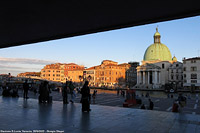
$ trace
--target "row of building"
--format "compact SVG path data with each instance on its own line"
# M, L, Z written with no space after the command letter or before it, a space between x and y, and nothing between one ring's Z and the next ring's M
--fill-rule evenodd
M67 80L65 79L70 80L77 83L81 82L85 80L89 80L91 86L101 87L104 86L110 87L117 86L125 86L129 85L133 86L137 83L136 79L137 75L136 67L140 64L137 62L131 62L127 63L119 64L116 62L109 60L104 60L100 65L91 67L90 68L86 68L83 66L72 63L66 64L59 63L46 65L41 71L41 72L36 73L30 72L22 73L18 74L18 78L19 77L33 78L35 76L39 77L39 73L41 79L45 79L51 81L61 82L65 82Z
M146 89L155 89L166 88L166 85L176 89L200 89L200 57L188 58L189 59L184 58L183 62L179 62L175 56L172 59L171 53L169 49L166 45L161 43L161 36L156 27L156 32L153 37L154 37L154 43L149 46L146 50L141 65L139 65L139 62L132 62L120 64L116 62L109 60L104 60L100 65L88 68L87 69L83 66L72 63L67 64L63 64L59 63L47 65L38 73L23 73L18 75L18 77L29 76L37 76L43 79L59 82L65 82L66 79L71 80L74 82L81 82L85 80L90 80L90 85L94 86L98 86L119 87L117 86L126 87L124 86Z

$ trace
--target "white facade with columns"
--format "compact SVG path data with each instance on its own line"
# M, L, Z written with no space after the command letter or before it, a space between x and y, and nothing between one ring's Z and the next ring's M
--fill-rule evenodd
M138 88L145 89L158 89L165 85L167 82L168 84L168 69L171 63L172 62L164 61L160 61L158 62L151 62L151 64L149 63L144 63L140 66L137 67L137 83L136 87Z

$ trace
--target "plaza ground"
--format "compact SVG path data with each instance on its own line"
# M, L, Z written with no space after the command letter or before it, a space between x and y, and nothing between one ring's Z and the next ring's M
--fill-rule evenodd
M137 132L141 133L146 132L159 132L157 133L175 132L179 133L186 132L190 133L195 132L197 133L200 132L200 117L198 97L192 94L191 99L188 99L187 106L183 108L181 113L172 113L170 109L174 100L178 96L174 94L174 98L167 98L153 97L150 95L151 99L154 101L155 107L153 111L149 110L141 110L139 106L131 108L123 108L122 105L125 99L125 98L116 94L111 94L101 93L97 95L96 100L94 104L92 102L91 107L92 111L88 113L87 112L83 113L81 112L80 95L77 95L76 99L76 103L70 103L66 105L63 105L62 100L61 93L57 92L52 92L53 100L53 104L38 104L38 99L37 101L38 94L35 95L32 91L29 94L29 99L25 100L21 98L4 97L0 96L0 128L1 132L13 130L18 131L28 131L35 132L39 130L46 131L53 131L75 133L86 132L84 133L121 132L125 132L129 133ZM141 97L144 104L148 107L148 98L144 97ZM22 92L19 91L19 95L22 96Z
M97 105L91 105L92 112L86 113L88 112L82 113L81 110L81 104L77 103L64 105L59 101L55 101L51 104L38 104L38 100L29 98L27 101L22 98L0 97L0 132L13 130L16 131L28 131L35 132L39 130L47 132L48 131L55 131L71 133L114 133L121 133L119 132L130 133L136 132L140 133L153 132L164 133L168 132L173 133L177 132L178 133L189 132L187 133L196 132L196 133L200 132L200 116L198 115L157 111L124 108L120 107L116 107Z
M164 94L159 92L158 92L155 94L151 94L150 92L150 97L145 97L145 92L143 97L141 96L141 92L136 92L141 100L145 105L147 109L149 105L149 103L148 99L151 98L151 99L154 103L154 110L160 111L171 112L172 110L172 106L174 101L178 98L178 94L170 94L170 98L169 99L165 93ZM123 104L126 98L120 95L118 96L115 92L109 93L108 93L105 91L99 91L96 93L98 93L95 100L91 99L91 104L98 105L110 106L119 107L123 107ZM181 113L197 115L200 115L200 108L199 95L194 94L186 94L189 96L190 95L190 99L188 96L186 105L184 108L181 108ZM53 90L51 94L53 98L53 101L62 101L62 95L61 93ZM39 93L35 94L31 91L29 91L29 97L34 99L38 99L38 94ZM77 98L76 96L75 101L77 103L80 103L81 94L77 94ZM136 106L129 107L131 108L140 109L140 105L138 105ZM19 91L19 96L22 97L23 93L22 91ZM71 99L70 94L68 97L69 101ZM173 95L173 98L171 98L171 95ZM0 92L1 94L1 90Z

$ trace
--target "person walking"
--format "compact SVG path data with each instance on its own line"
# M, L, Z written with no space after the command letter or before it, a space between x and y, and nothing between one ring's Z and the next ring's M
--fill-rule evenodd
M82 108L82 112L87 111L87 112L91 111L90 106L90 88L88 86L89 82L87 81L85 81L85 83L82 88L81 91L82 97L81 98Z
M28 99L28 94L29 84L28 84L26 79L24 85L23 83L24 96L25 99Z

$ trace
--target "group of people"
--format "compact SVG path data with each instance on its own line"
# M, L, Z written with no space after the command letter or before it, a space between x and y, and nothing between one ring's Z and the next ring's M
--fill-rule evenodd
M71 100L69 101L73 103L74 101L74 97L76 97L75 88L73 84L72 85L72 81L67 81L67 79L65 84L63 84L62 91L63 100L63 104L68 104L69 103L68 100L68 94L72 95L71 96Z
M19 97L18 92L18 88L17 87L13 88L11 88L7 86L3 86L2 88L3 92L2 90L2 95L6 97L11 97L9 96L14 97Z
M149 110L153 110L154 106L154 104L152 100L150 98L149 100L149 104L148 108ZM143 103L141 106L141 109L146 109L145 105Z
M88 86L89 82L87 81L85 81L85 83L81 89L80 92L81 95L82 93L81 101L80 101L82 104L82 112L88 111L87 112L91 111L90 106L91 97L90 92L90 88ZM68 94L72 95L71 96L71 98L70 102L73 103L74 101L74 97L76 96L74 84L73 86L72 81L67 81L67 79L65 84L63 84L62 92L63 100L63 104L67 104L69 103L68 100ZM94 96L97 94L92 95Z
M181 108L182 108L186 105L187 101L186 97L181 94L179 94L178 99L174 101L172 108L172 112L181 112Z

